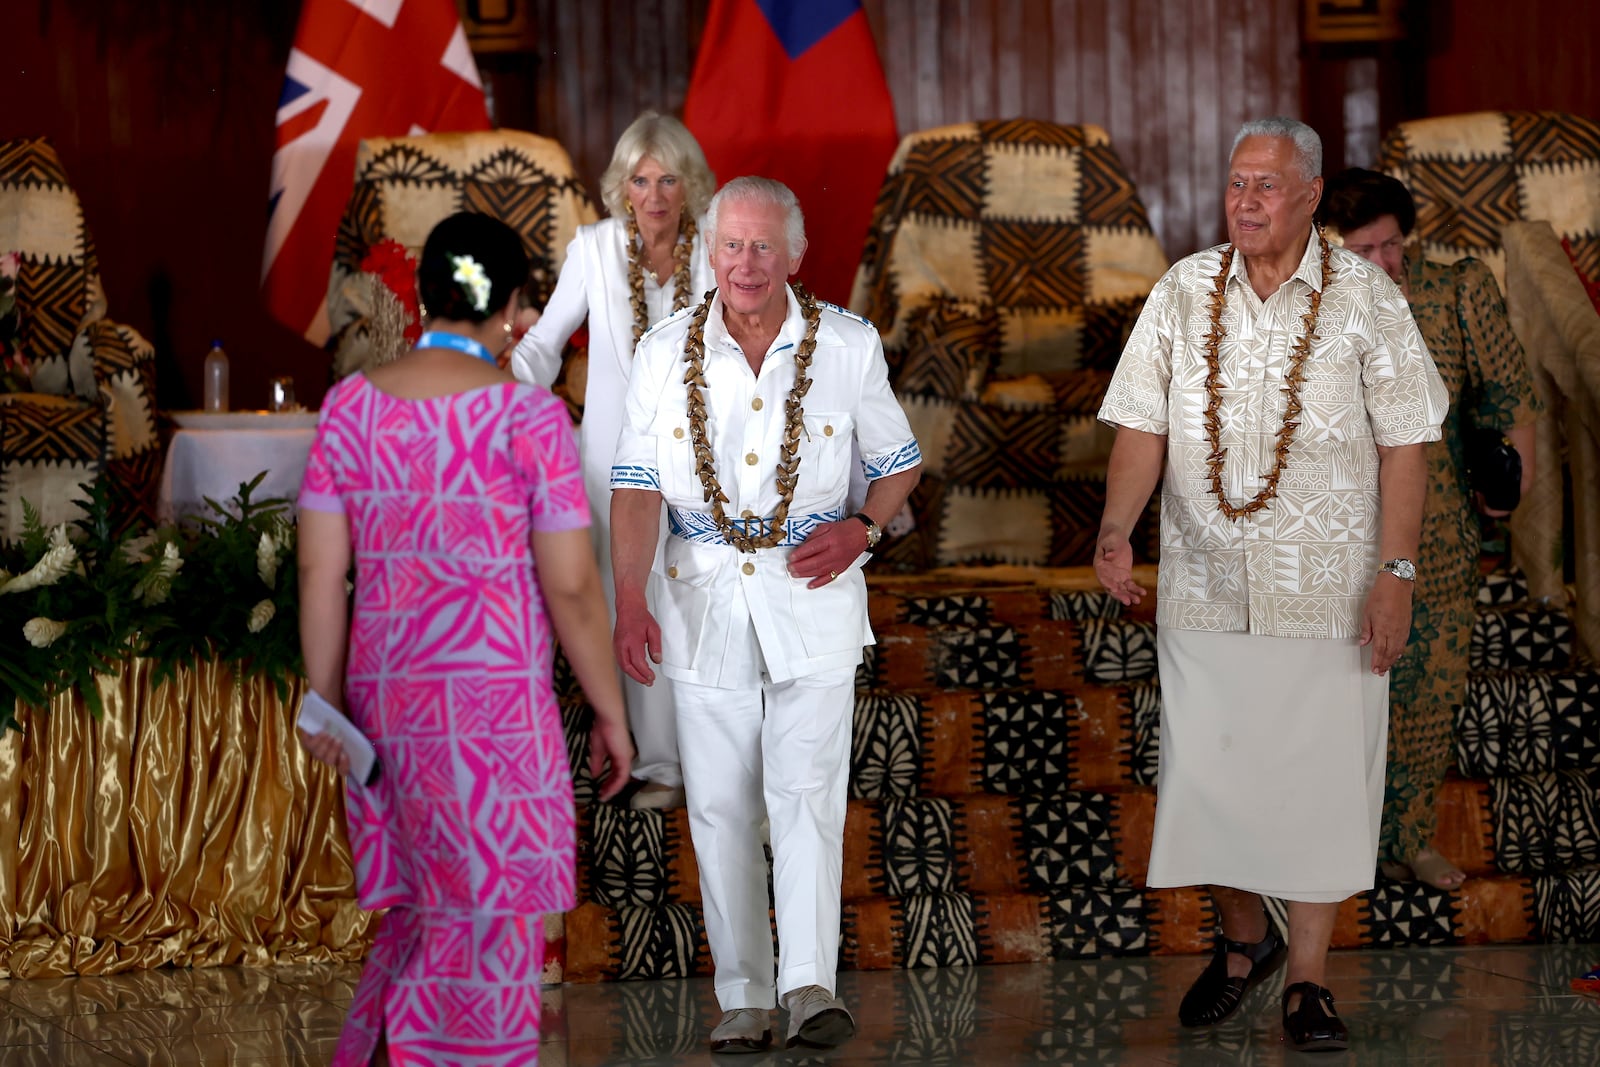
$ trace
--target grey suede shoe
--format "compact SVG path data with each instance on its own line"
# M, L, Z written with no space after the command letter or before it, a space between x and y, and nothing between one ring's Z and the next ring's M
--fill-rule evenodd
M853 1018L840 999L820 986L812 985L793 990L784 997L784 1005L789 1013L787 1047L829 1048L839 1045L853 1036L855 1029Z
M765 1052L773 1043L768 1009L745 1008L726 1011L710 1036L710 1052L718 1054L747 1054Z

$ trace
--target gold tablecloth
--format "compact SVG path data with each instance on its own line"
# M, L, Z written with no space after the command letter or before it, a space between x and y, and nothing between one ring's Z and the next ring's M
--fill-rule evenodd
M47 713L17 711L25 732L0 736L0 978L112 973L169 964L188 966L358 959L365 953L374 916L357 908L340 785L332 771L305 756L292 729L304 680L294 679L287 701L263 677L241 681L223 664L196 664L156 688L152 661L137 659L98 682L106 714L95 721L77 692L58 694Z

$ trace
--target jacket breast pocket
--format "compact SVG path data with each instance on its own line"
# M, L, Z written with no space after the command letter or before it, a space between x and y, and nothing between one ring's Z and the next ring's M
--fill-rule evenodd
M849 465L853 454L854 429L852 416L847 412L806 412L799 444L800 468L795 503L809 508L828 506L845 493L850 481Z
M660 411L651 424L649 431L655 442L656 458L663 493L669 496L682 496L690 493L694 482L694 451L690 436L688 419L685 411Z

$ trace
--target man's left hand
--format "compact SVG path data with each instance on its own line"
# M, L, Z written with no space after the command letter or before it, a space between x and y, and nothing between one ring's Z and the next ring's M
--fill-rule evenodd
M794 578L812 578L806 588L819 588L834 580L852 564L867 548L867 530L864 524L852 517L820 526L789 556L788 571Z
M1408 640L1411 623L1413 584L1386 573L1379 573L1365 605L1360 646L1372 645L1372 672L1378 675L1385 675L1403 651Z

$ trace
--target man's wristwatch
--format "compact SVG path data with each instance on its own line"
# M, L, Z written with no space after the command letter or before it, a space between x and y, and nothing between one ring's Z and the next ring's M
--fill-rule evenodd
M867 532L867 549L875 548L881 539L882 535L882 529L872 518L863 512L857 512L850 517L858 520L865 525Z
M1415 583L1416 570L1412 561L1403 557L1386 561L1382 563L1380 570L1407 582Z

